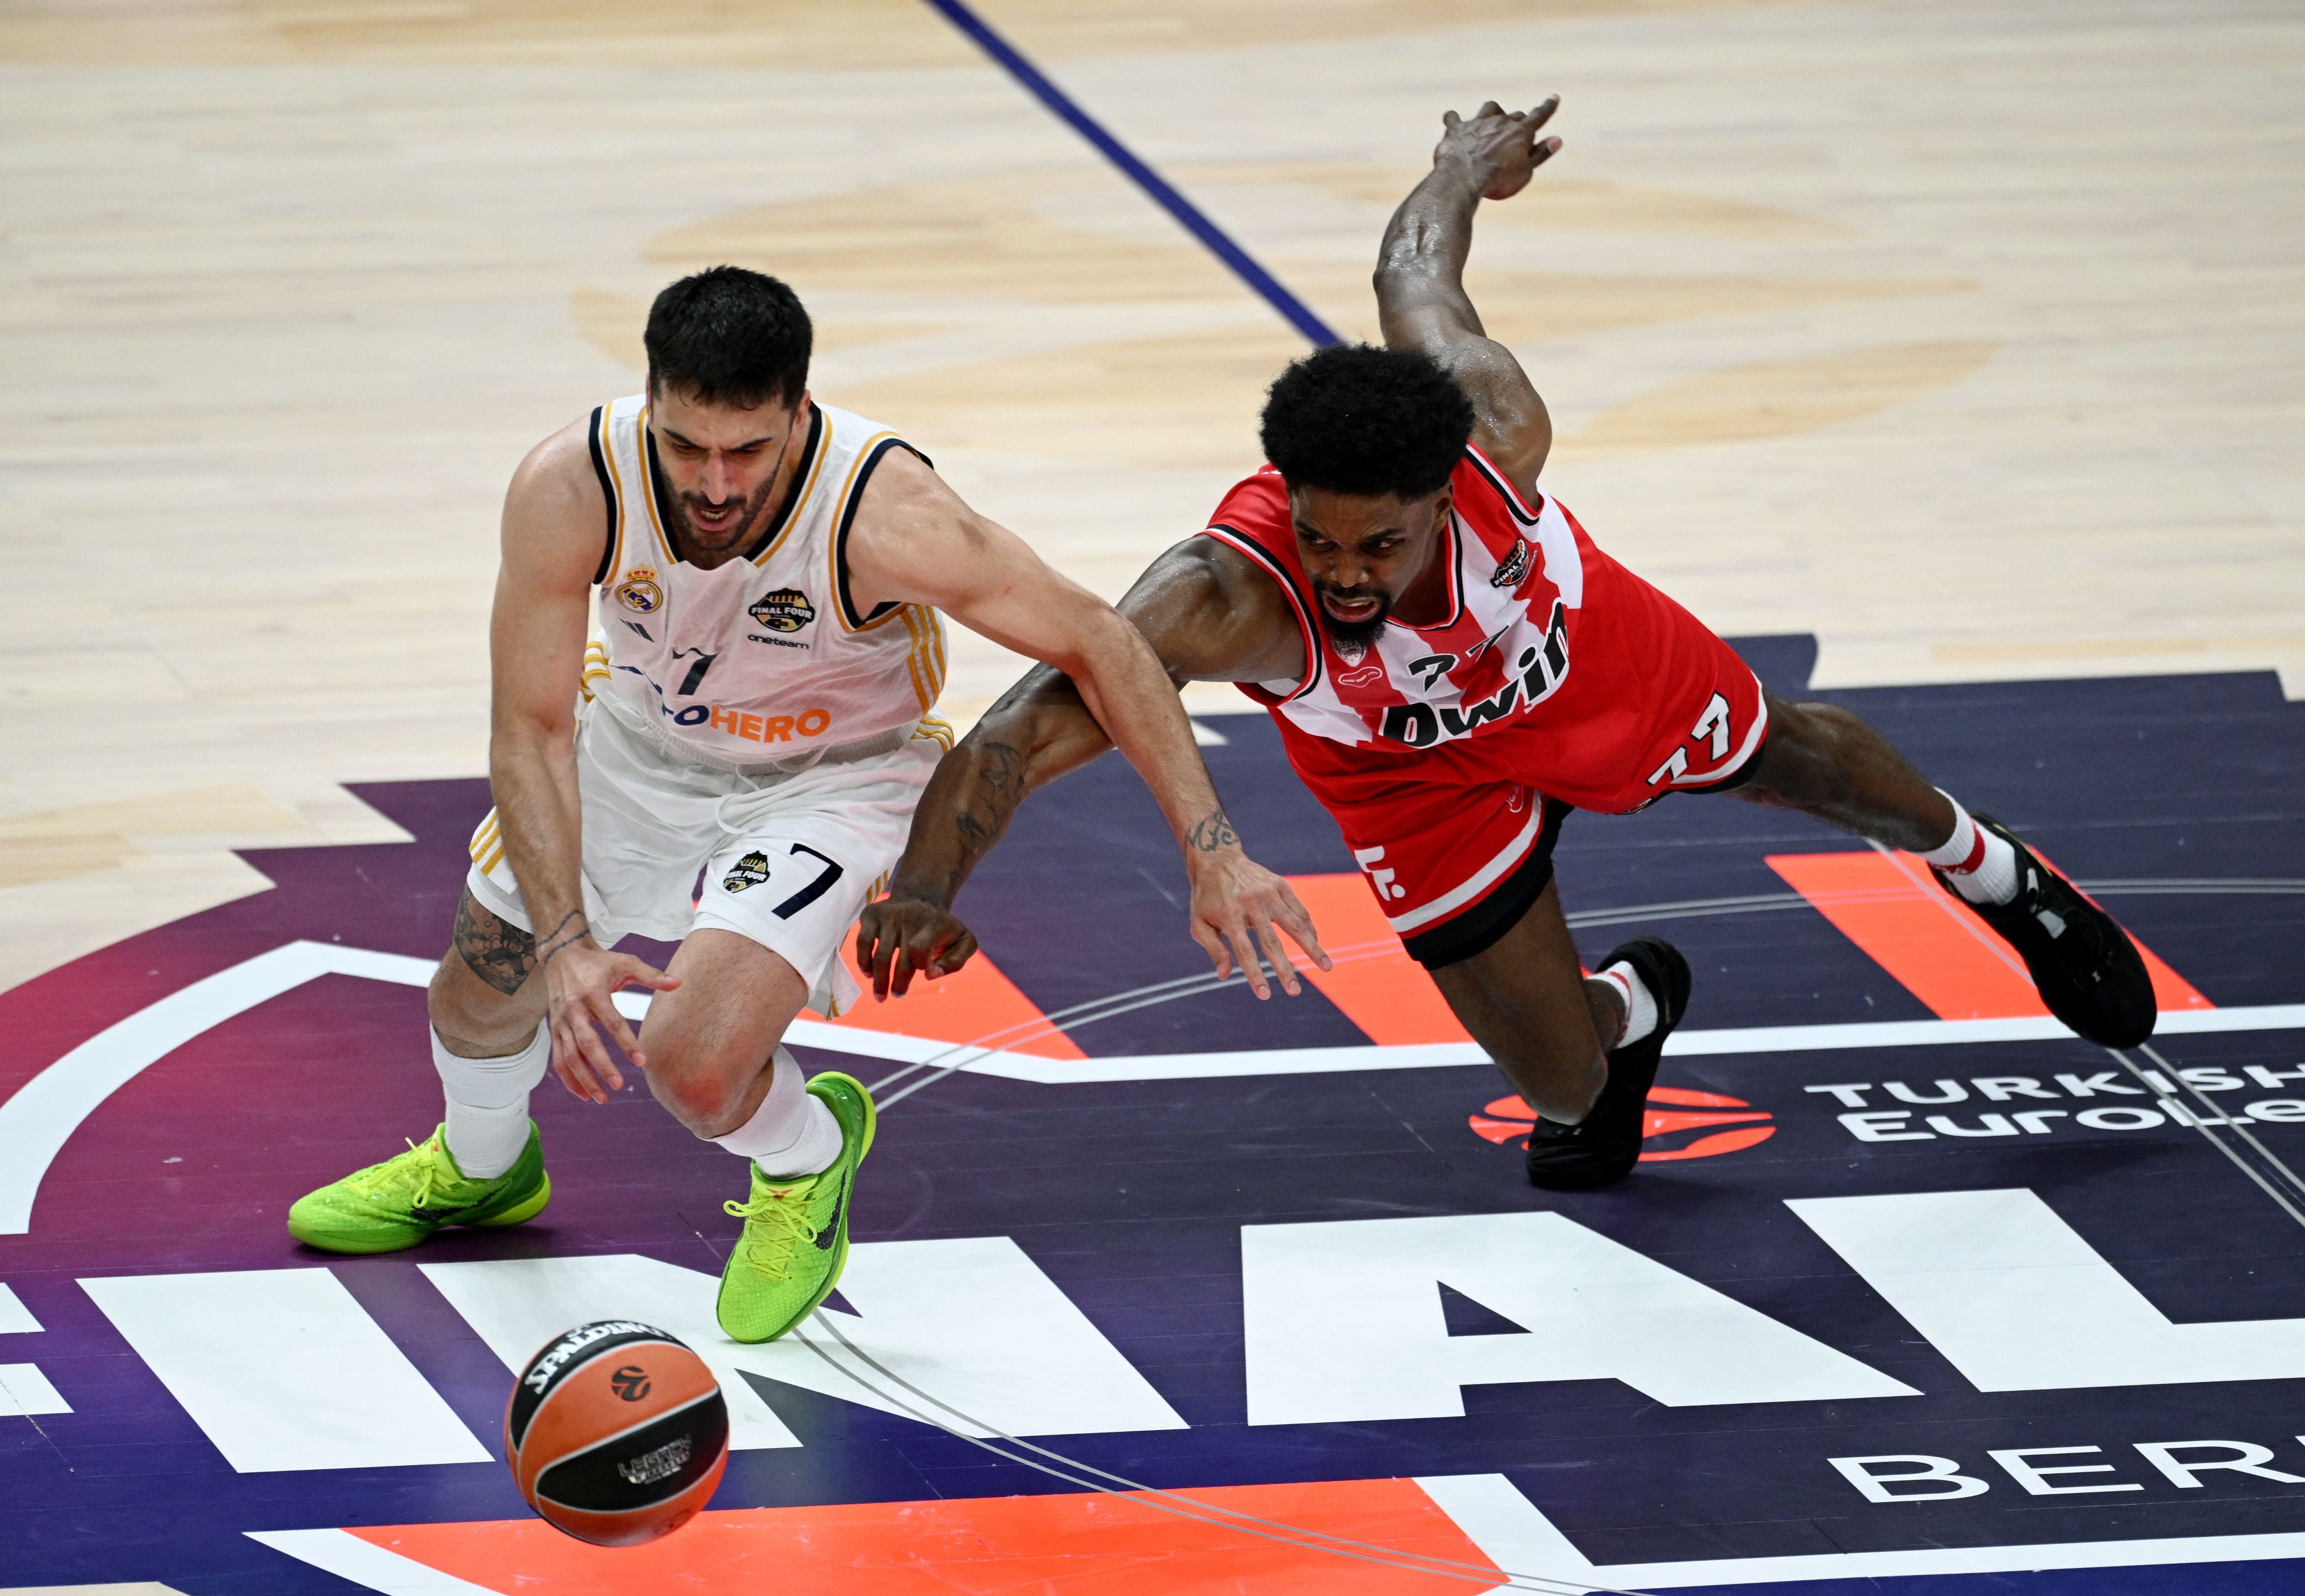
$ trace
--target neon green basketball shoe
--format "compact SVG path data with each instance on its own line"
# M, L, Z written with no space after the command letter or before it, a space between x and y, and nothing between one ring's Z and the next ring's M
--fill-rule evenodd
M876 1112L868 1091L853 1077L835 1071L813 1077L806 1090L827 1104L842 1126L843 1151L829 1168L814 1176L771 1180L753 1165L750 1201L725 1203L725 1212L746 1221L725 1267L716 1308L718 1321L731 1339L750 1344L772 1340L790 1331L831 1293L842 1274L848 1249L849 1206L855 1174L875 1135Z
M532 1123L528 1142L512 1168L492 1180L464 1176L445 1142L445 1125L423 1143L304 1196L290 1209L286 1229L300 1242L327 1252L358 1254L385 1252L415 1246L446 1226L495 1227L520 1224L538 1215L550 1201L550 1181L542 1163L540 1135Z

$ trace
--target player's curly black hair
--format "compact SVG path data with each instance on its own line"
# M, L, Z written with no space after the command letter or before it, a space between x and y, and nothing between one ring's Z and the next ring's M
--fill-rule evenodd
M750 409L770 402L789 405L805 390L812 344L812 324L794 291L777 278L735 266L718 266L678 280L663 290L651 305L644 333L651 394L668 386L693 402Z
M1449 480L1474 429L1475 411L1460 387L1433 359L1420 352L1362 344L1326 347L1290 365L1272 386L1261 420L1261 440L1265 455L1292 488L1310 488L1356 496L1393 495L1406 501L1437 492Z

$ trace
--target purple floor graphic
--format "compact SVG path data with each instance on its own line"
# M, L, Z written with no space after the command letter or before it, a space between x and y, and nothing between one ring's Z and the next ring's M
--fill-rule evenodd
M2128 1056L2066 1038L1907 1028L1811 1044L1669 1055L1661 1086L1748 1105L1774 1133L1722 1156L1652 1163L1615 1190L1568 1196L1529 1188L1515 1146L1473 1124L1509 1088L1484 1065L1050 1082L958 1071L892 1103L854 1202L860 1259L835 1306L895 1344L944 1318L922 1355L950 1358L982 1423L1154 1488L1501 1474L1595 1569L1698 1565L1749 1585L1762 1559L1915 1553L1800 1588L1821 1591L2235 1593L2305 1591L2305 715L2267 674L1880 689L1822 694L1866 716L1935 780L2037 844L2212 1004ZM371 1589L249 1537L251 1532L515 1518L526 1512L500 1460L506 1343L610 1278L677 1295L721 1267L743 1171L634 1091L594 1108L547 1084L535 1099L556 1200L536 1224L370 1260L325 1259L285 1235L288 1203L435 1125L420 971L445 945L482 781L360 787L413 843L248 853L274 888L125 941L0 996L0 1588L156 1580L193 1596L318 1596ZM1045 1014L1177 981L1176 994L1071 1026L1089 1058L1366 1047L1365 1031L1321 993L1268 1003L1202 982L1167 830L1127 767L1111 756L1032 800L959 905L991 957ZM1691 1031L1927 1023L1938 1016L1764 862L1853 845L1822 825L1723 799L1679 796L1634 818L1570 817L1556 859L1586 960L1643 930L1671 938L1695 969ZM724 1509L990 1497L1074 1488L859 1396L787 1347L722 1378L753 1424L714 1503ZM1219 717L1209 765L1253 853L1293 875L1353 870L1333 827L1289 775L1269 723ZM1779 693L1803 691L1814 645L1779 637L1739 644ZM898 1063L809 1048L807 1063L879 1080ZM292 980L250 963L302 942L319 975ZM2071 1548L2151 1542L2129 1566L2092 1566ZM2003 1547L2054 1549L2036 1573Z

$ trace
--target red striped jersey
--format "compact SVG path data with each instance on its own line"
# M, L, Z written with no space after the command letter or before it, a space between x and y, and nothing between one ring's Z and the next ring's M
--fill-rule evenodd
M1578 807L1620 813L1674 787L1716 782L1755 752L1766 725L1758 686L1733 652L1677 603L1600 550L1558 498L1541 493L1528 503L1478 449L1469 446L1452 477L1452 507L1437 556L1446 561L1447 613L1428 626L1392 619L1365 651L1344 652L1329 635L1300 556L1284 481L1271 465L1234 486L1205 531L1263 569L1285 593L1303 636L1306 667L1301 680L1239 684L1275 716L1297 772L1323 794L1339 782L1510 777Z
M1271 465L1238 484L1222 502L1207 531L1272 573L1290 602L1304 634L1308 668L1301 682L1243 684L1244 691L1308 733L1348 745L1376 742L1421 749L1508 724L1554 696L1570 676L1586 598L1586 565L1603 557L1558 501L1544 496L1532 510L1478 450L1470 447L1452 479L1454 502L1439 556L1447 561L1448 609L1444 619L1421 627L1395 619L1365 654L1341 652L1322 624L1316 596L1303 569L1283 480Z

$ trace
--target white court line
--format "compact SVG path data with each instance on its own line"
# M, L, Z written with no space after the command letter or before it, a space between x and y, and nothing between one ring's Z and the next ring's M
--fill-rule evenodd
M99 1032L51 1064L0 1105L0 1235L26 1234L40 1181L67 1139L104 1100L149 1065L216 1025L324 973L342 973L419 985L430 982L433 962L301 939L234 965L176 991Z
M0 1105L0 1235L26 1234L41 1179L71 1135L105 1099L146 1068L215 1025L323 974L347 974L418 987L430 983L435 961L300 939L197 981L108 1027L51 1064ZM1474 1043L1333 1047L1055 1059L797 1019L785 1034L790 1043L863 1057L957 1068L978 1074L1040 1084L1086 1084L1485 1065L1488 1057ZM1667 1040L1667 1056L1694 1057L2073 1039L2056 1020L2039 1018L1884 1022L1680 1031ZM2160 1016L2158 1035L2305 1029L2305 1003L2166 1012ZM634 1019L646 1014L646 994L624 993L616 1001Z
M786 1038L793 1043L914 1063L931 1057L973 1074L1045 1084L1072 1084L1487 1065L1489 1057L1474 1043L1333 1047L1057 1059L879 1034L861 1035L854 1028L798 1022ZM1884 1022L1680 1031L1669 1038L1663 1051L1670 1057L1720 1056L2079 1039L2054 1018L2040 1016L1981 1020ZM2156 1035L2305 1029L2305 1004L2164 1012Z
M242 1473L487 1463L491 1455L342 1282L326 1267L81 1278L81 1286L234 1470Z
M0 1285L0 1334L26 1333L41 1333L44 1328L12 1289L4 1285Z
M1650 1564L1595 1565L1503 1474L1418 1477L1416 1481L1500 1568L1526 1571L1555 1583L1637 1591L1815 1581L2218 1563L2305 1558L2305 1533L2292 1532L1953 1548L1695 1560ZM1510 1582L1493 1592L1528 1588Z
M248 1538L362 1587L393 1596L504 1596L498 1590L469 1583L338 1528L274 1532L247 1532Z
M23 1416L64 1414L73 1411L36 1363L0 1363L0 1416Z
M1499 1568L1522 1571L1490 1592L1539 1589L1538 1583L1637 1591L1817 1581L2223 1563L2305 1558L2305 1533L2291 1532L1709 1559L1646 1564L1595 1565L1502 1473L1417 1477L1416 1482ZM503 1596L494 1589L473 1584L339 1529L247 1532L250 1539L357 1584L392 1596Z

